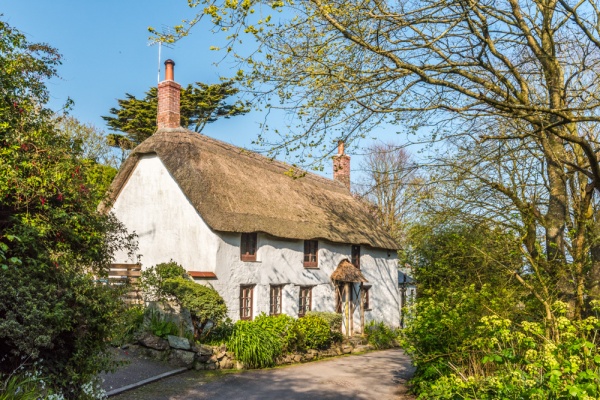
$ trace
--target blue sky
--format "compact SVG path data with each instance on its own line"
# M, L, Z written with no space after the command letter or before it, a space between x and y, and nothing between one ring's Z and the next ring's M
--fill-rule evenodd
M4 20L27 35L30 41L47 43L57 48L63 55L63 64L59 69L60 79L51 80L49 86L52 97L50 107L58 110L70 96L76 103L71 114L83 122L91 123L106 130L102 115L107 115L110 108L116 106L118 98L123 98L126 92L141 97L148 88L157 84L158 46L148 46L148 25L160 29L164 26L172 26L193 15L185 0L103 0L99 1L81 0L4 0L0 9ZM226 77L235 75L235 66L225 61L216 66L223 54L209 50L210 45L218 45L218 38L209 31L208 26L196 26L190 36L179 41L173 49L162 48L162 60L170 58L176 62L175 80L184 85L197 81L208 83L217 83L220 76ZM207 125L203 133L239 146L252 148L251 143L258 133L265 114L256 111L245 115ZM271 126L284 126L276 115L268 121ZM352 170L358 169L360 157L353 157ZM331 177L330 167L325 166L324 175ZM396 140L394 132L388 132L385 136Z

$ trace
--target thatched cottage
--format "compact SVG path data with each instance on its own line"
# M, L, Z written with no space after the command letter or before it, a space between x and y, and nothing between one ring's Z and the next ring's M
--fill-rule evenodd
M393 240L379 227L363 205L352 196L349 190L349 157L343 153L343 144L334 160L336 180L331 180L309 173L298 179L285 174L291 166L243 149L179 127L179 85L173 81L173 61L167 60L166 79L159 84L158 131L136 148L122 166L111 187L111 210L128 229L137 232L140 252L132 257L120 253L114 263L137 263L139 255L143 269L172 259L182 265L197 282L213 286L225 298L231 319L250 319L262 312L269 314L285 313L297 317L310 310L340 312L344 314L344 326L347 333L361 332L366 321L375 320L398 326L400 319L396 246Z

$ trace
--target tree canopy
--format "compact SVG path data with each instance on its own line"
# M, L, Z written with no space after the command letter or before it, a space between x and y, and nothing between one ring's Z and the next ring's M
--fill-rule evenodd
M132 249L132 238L112 216L99 214L96 209L107 188L106 171L93 160L89 159L70 133L60 130L54 112L45 106L48 96L46 81L55 75L61 59L56 49L44 44L32 43L19 31L0 20L0 163L0 360L0 378L26 372L43 377L49 390L69 398L85 398L82 386L94 380L99 371L109 366L105 351L111 328L111 320L120 312L120 301L112 290L95 282L96 277L105 275L116 249Z
M481 318L477 334L452 347L451 362L418 343L413 350L425 363L442 359L447 370L431 367L425 378L443 375L431 398L453 398L473 395L479 398L598 397L598 371L593 357L581 359L576 371L596 371L585 379L564 362L582 342L594 349L600 324L595 317L600 291L600 234L599 211L600 175L598 127L600 116L600 3L596 0L503 0L499 1L443 0L388 2L373 0L310 0L306 2L251 0L241 2L198 0L189 2L196 15L162 40L170 41L186 35L202 18L211 18L216 30L228 30L230 42L222 49L240 60L245 86L258 92L266 108L279 104L295 114L300 127L282 133L274 149L307 150L299 156L320 150L324 156L333 150L338 139L350 142L384 121L395 125L411 140L430 143L427 163L427 179L436 186L434 196L422 206L442 225L448 221L469 227L485 226L481 234L501 237L511 257L477 244L485 261L491 261L525 292L513 298L527 313L506 314L492 304L497 294L486 285L456 288L443 300L417 303L416 338L428 334L433 323L463 326L453 304L465 303L464 311ZM473 242L468 228L444 237L434 248L414 247L435 257L446 248ZM432 345L449 330L436 327L437 333L427 337ZM249 35L258 46L251 51L239 45ZM491 301L476 312L469 307L487 300ZM516 389L514 375L527 384ZM424 265L430 267L433 257L423 257ZM461 266L449 262L452 270Z
M248 104L238 100L231 104L226 103L226 99L237 94L239 90L234 87L234 80L230 80L217 84L210 85L199 82L182 87L181 92L180 104L181 126L199 132L203 129L206 124L214 122L220 118L227 118L247 113L249 109ZM157 88L153 86L145 93L145 97L139 99L127 92L124 99L118 99L118 107L108 110L111 115L101 117L106 121L109 128L114 131L126 133L125 135L117 134L108 135L108 141L111 146L126 149L131 149L153 134L156 130L157 109L158 105Z
M378 1L314 0L301 3L282 1L215 2L211 0L195 0L189 5L203 9L172 35L162 36L163 40L176 40L203 18L211 18L216 29L229 31L231 40L224 50L241 60L245 85L260 93L267 108L273 106L276 97L300 119L301 130L282 132L278 148L332 151L337 140L350 142L384 121L401 125L400 130L418 129L430 142L444 141L454 152L436 153L433 165L453 165L454 172L444 176L477 182L513 208L533 270L547 277L538 296L551 319L551 292L572 300L577 316L586 308L585 295L597 289L600 263L590 251L598 241L590 227L596 224L595 204L600 186L599 143L595 127L600 118L600 100L596 94L600 88L600 32L596 1L510 0L497 2L443 1L384 3ZM504 157L520 151L539 160L530 180L514 180L523 159ZM251 52L237 45L251 35L258 47ZM500 170L480 167L495 163L489 149L498 150ZM466 154L472 155L469 169L457 158ZM503 147L513 149L502 154Z

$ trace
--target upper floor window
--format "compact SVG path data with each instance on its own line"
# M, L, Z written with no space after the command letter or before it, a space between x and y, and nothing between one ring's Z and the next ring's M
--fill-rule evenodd
M359 269L360 269L360 250L361 250L359 245L352 245L351 248L351 261L353 265Z
M246 285L244 286L240 286L240 319L245 320L252 320L253 316L253 285Z
M299 305L298 316L302 317L307 313L305 312L311 311L312 307L312 287L300 287L299 301Z
M251 233L241 233L240 256L241 261L256 261L257 245L257 232Z
M318 268L318 240L304 240L304 268Z
M282 313L282 297L283 285L270 285L270 315L278 315Z

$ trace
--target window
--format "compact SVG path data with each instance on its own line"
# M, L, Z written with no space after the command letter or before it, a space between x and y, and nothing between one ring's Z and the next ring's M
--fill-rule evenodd
M243 261L256 261L257 243L257 232L251 233L241 233L240 258Z
M366 310L370 310L369 292L371 287L369 286L363 286L363 309Z
M282 313L282 297L283 285L270 285L270 315L278 315Z
M318 268L318 240L304 240L304 268Z
M299 303L299 307L298 316L302 317L307 313L305 312L311 311L312 297L312 287L300 287Z
M360 246L356 245L352 245L351 250L351 261L353 265L359 269L360 269Z
M253 286L240 286L240 319L245 320L252 320L253 315Z

